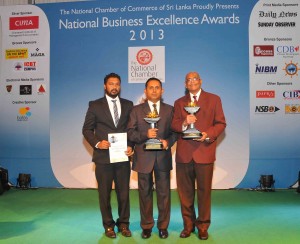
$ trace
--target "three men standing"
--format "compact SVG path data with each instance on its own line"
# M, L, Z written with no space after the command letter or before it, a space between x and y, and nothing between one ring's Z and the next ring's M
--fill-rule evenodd
M111 146L108 140L108 133L122 133L127 132L128 140L127 156L133 155L132 169L138 173L138 186L142 233L142 238L146 239L150 237L154 226L153 207L153 186L154 180L157 197L158 216L157 225L160 238L167 238L171 207L170 196L170 172L172 168L172 159L171 148L177 139L177 133L182 133L192 124L201 131L201 137L193 139L184 139L181 135L178 139L176 153L176 170L177 188L180 200L184 228L180 234L181 238L189 237L197 226L199 238L205 241L208 237L208 230L211 220L211 193L213 170L216 153L217 137L225 130L226 122L222 107L221 99L216 95L206 92L202 88L202 80L197 72L191 72L186 75L185 84L187 94L175 101L174 108L162 101L163 90L161 81L156 78L150 78L146 81L144 91L147 101L133 107L133 102L119 98L121 79L117 74L111 73L105 77L104 84L105 96L97 100L90 102L83 128L83 135L94 149L93 160L96 165L96 175L98 186L100 206L106 237L115 238L114 226L116 225L123 236L130 237L131 233L129 229L129 193L130 161L110 164L108 148ZM118 204L118 211L119 217L115 223L111 214L110 196L113 181L115 182ZM160 141L161 147L154 150L145 150L145 143L150 139L156 139ZM149 126L145 119L151 113L160 117L155 128ZM196 114L188 114L184 107L191 103L191 102L201 108ZM195 192L195 180L197 185L197 191L198 218L196 215L194 206Z

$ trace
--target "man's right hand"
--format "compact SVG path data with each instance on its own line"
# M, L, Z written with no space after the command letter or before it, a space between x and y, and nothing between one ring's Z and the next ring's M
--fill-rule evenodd
M110 142L106 141L107 140L103 140L98 144L98 148L101 149L108 149L110 146Z
M191 114L187 115L187 116L184 122L183 121L183 126L185 126L185 127L191 124L196 122L197 119L195 115Z
M150 138L156 138L157 137L157 133L158 129L156 128L150 128L149 130L148 128L147 137Z

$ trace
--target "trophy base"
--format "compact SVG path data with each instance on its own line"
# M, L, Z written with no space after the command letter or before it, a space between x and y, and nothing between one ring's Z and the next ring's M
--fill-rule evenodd
M187 130L183 132L183 134L182 138L185 139L198 139L202 137L202 133L199 131L195 129L187 129Z
M157 139L151 139L147 141L144 145L144 150L148 151L155 150L163 150L163 146L161 142Z

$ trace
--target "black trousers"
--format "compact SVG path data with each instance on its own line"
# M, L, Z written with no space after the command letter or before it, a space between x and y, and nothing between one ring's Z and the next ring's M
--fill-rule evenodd
M203 164L192 162L188 163L176 163L176 170L177 188L180 200L184 229L191 231L194 225L199 229L208 229L210 224L211 218L211 194L212 180L214 164ZM197 197L198 217L196 217L195 209L194 205L195 195L195 191L197 191ZM197 185L197 190L195 190L195 180Z
M143 229L152 229L154 225L153 208L153 173L154 171L155 183L155 189L157 196L157 206L158 210L157 229L167 229L170 221L171 200L170 199L170 171L165 172L155 169L150 173L138 173L138 185L140 210L141 220L140 224Z
M130 211L129 190L129 185L131 168L130 167L130 162L119 162L121 163L100 164L96 164L96 168L95 173L98 184L99 202L103 225L105 229L112 227L112 228L116 225L121 227L122 225L128 226L129 224ZM117 197L118 207L118 218L115 222L112 214L111 201L111 197L112 185L113 181L115 184L115 189Z

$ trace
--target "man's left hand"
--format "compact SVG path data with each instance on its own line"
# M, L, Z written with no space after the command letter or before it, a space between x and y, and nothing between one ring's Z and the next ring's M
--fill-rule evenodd
M208 136L206 132L202 132L202 137L201 138L197 138L193 139L195 141L204 142L207 137L208 139Z
M163 146L163 150L167 150L168 148L168 141L161 139L159 140L161 141Z
M125 154L129 157L133 155L134 153L133 149L131 148L133 147L128 146L127 149L127 151L125 151Z

